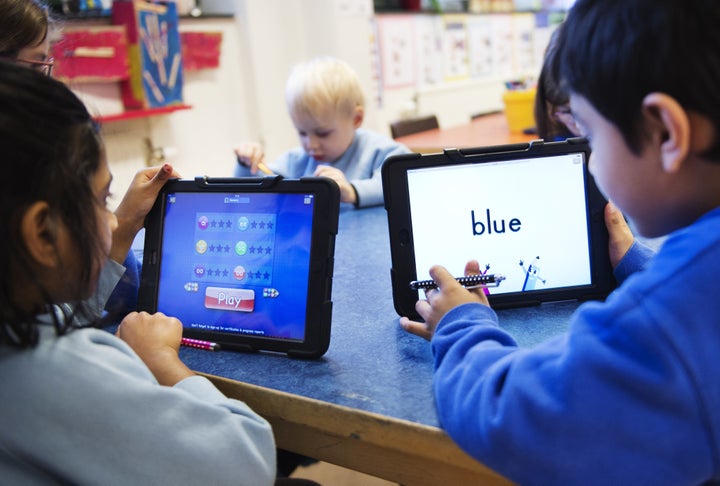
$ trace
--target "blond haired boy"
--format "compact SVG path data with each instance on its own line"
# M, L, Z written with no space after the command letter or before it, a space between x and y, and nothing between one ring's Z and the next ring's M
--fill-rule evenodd
M336 181L340 189L342 202L350 203L359 208L379 205L383 203L381 176L381 167L387 157L410 152L408 148L386 136L361 128L364 117L364 95L356 72L345 61L330 57L319 57L295 66L286 82L285 97L288 110L302 145L287 152L268 166L272 172L291 178L306 176L325 176ZM264 151L260 143L246 142L239 145L235 150L238 162L234 174L239 177L257 174L264 163Z

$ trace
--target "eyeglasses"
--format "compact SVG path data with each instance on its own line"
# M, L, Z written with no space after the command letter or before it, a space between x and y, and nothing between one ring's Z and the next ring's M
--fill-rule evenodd
M51 78L54 64L54 58L49 58L44 61L16 58L15 62L23 64L27 64L30 68L35 70Z

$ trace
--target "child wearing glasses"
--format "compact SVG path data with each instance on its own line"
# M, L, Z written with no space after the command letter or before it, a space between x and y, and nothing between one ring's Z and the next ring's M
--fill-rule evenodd
M47 76L52 76L53 59L49 57L51 43L58 34L47 5L39 0L0 0L0 58L37 71ZM125 272L106 302L105 311L112 317L119 317L136 308L141 265L131 250L132 239L140 228L133 224L127 225L128 218L124 217L126 206L122 203L117 210L121 229L115 233L112 258L125 266ZM132 185L148 183L155 172L149 175L146 173L138 174ZM172 178L179 175L171 171Z
M641 236L668 238L645 267L629 276L604 302L585 302L573 315L567 332L532 348L521 348L504 329L482 291L464 289L439 265L429 270L440 289L429 291L416 307L425 322L400 321L405 330L430 338L435 362L434 389L439 419L444 429L467 453L519 484L650 484L654 485L713 484L720 482L720 372L716 358L720 342L720 284L720 99L716 94L720 78L720 4L712 0L576 0L561 30L557 55L560 77L567 86L573 117L593 149L588 166L599 187L635 225ZM466 274L479 274L477 261L466 265Z
M36 0L0 0L0 58L8 59L36 70L48 76L52 75L53 59L48 57L52 32L48 9L45 5Z

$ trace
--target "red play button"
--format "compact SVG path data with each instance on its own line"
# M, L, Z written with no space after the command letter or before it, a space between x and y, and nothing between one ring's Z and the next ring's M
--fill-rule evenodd
M211 309L226 310L244 312L252 312L254 309L254 303L255 293L253 290L245 289L221 288L217 287L207 287L205 295L205 307Z

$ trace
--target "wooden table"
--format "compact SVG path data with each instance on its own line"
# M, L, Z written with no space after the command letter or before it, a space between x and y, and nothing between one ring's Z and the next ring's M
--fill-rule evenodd
M467 124L451 127L428 130L395 139L404 144L415 152L426 153L441 152L443 148L464 148L482 146L511 144L526 142L536 139L538 136L510 131L504 113L494 113L475 118Z
M336 247L333 296L334 305L330 349L321 359L305 361L270 353L247 354L229 351L211 352L188 348L181 348L181 358L193 369L207 376L228 396L242 400L270 421L279 447L405 485L485 485L508 484L507 480L462 452L439 426L432 391L433 360L428 342L402 331L392 304L387 220L384 207L341 211ZM541 306L499 311L501 326L511 332L522 346L535 344L564 331L577 303L567 302Z

